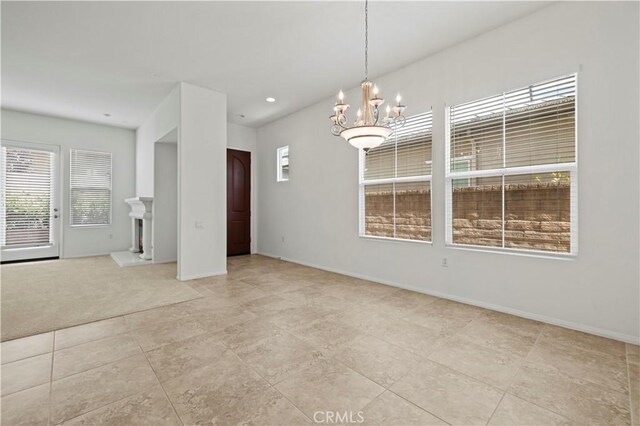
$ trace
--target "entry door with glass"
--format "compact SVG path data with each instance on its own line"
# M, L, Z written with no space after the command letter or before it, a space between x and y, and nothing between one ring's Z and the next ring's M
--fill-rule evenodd
M3 262L10 261L57 257L59 256L59 224L60 220L58 180L59 176L59 148L55 146L40 145L17 142L2 141L0 153L0 230L1 258Z

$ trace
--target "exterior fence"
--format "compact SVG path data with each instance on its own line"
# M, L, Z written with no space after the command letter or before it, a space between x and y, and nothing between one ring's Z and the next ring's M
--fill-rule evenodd
M567 182L558 183L534 183L505 185L504 226L504 247L531 249L558 252L570 252L570 188ZM452 196L453 222L453 243L462 244L502 247L503 230L502 209L502 187L498 185L486 185L454 188ZM401 238L423 240L431 240L431 203L429 190L398 191L395 202L395 238ZM394 237L394 199L391 191L368 192L365 201L365 225L366 234L386 237Z

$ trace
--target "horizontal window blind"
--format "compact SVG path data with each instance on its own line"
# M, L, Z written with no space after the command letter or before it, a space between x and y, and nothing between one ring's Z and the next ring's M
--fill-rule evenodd
M112 201L111 197L112 185L112 153L78 150L72 149L70 163L70 203L71 209L70 220L71 226L109 225L111 221L111 207Z
M393 128L394 132L383 144L361 155L360 193L362 198L360 216L361 235L389 238L425 241L431 241L431 183L432 151L432 111L408 117L404 125Z
M473 156L475 160L475 170L488 170L509 167L517 167L575 162L575 114L576 76L572 75L485 99L450 107L450 171L457 157Z
M0 222L2 222L0 239L3 247L35 247L51 244L51 201L53 186L54 154L50 152L20 148L2 147L1 152L1 166L2 181L0 198L2 203Z
M484 99L450 107L449 112L448 166L447 239L449 243L565 253L575 253L577 240L576 75L569 75Z
M450 108L450 169L454 170L454 163L458 157L468 157L472 156L475 160L475 170L485 170L503 167L503 159L502 155L504 131L503 124L503 97L499 96Z
M400 177L422 176L431 175L432 127L432 112L424 113L408 117L404 125L397 128L391 127L394 131L382 145L371 150L365 155L364 180Z

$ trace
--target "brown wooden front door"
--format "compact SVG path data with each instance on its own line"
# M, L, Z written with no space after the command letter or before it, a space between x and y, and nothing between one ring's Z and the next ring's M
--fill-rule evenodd
M227 149L227 256L250 254L251 230L250 226L251 214L250 204L251 178L251 152Z

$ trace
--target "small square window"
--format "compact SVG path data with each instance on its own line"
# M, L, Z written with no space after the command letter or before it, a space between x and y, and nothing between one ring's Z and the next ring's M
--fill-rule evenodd
M277 149L277 182L289 181L289 146L285 146Z

